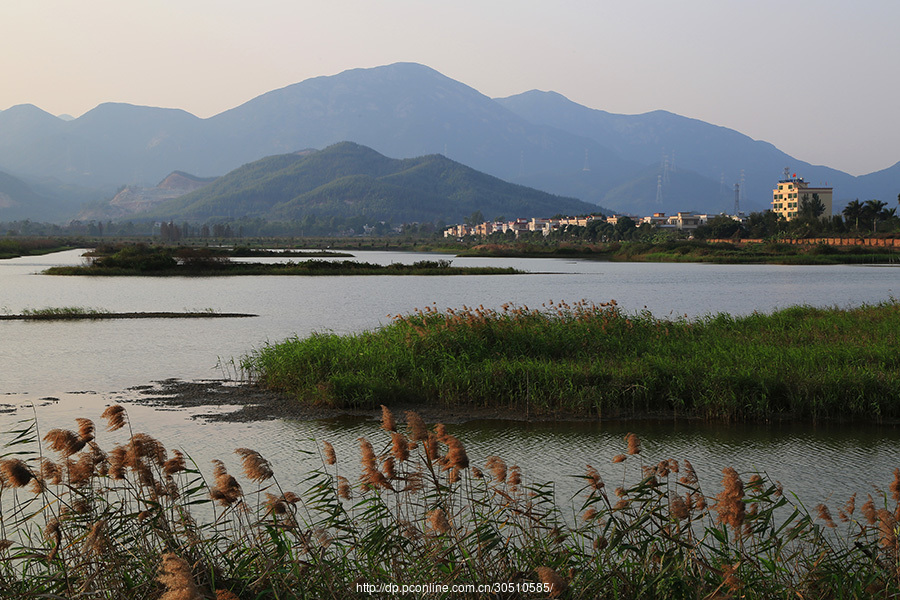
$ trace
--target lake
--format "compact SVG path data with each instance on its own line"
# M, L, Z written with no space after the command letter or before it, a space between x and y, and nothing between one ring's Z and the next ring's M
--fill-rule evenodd
M147 278L53 277L36 274L47 266L80 263L82 250L0 261L0 312L17 313L25 309L72 306L118 311L159 311L210 310L258 314L258 318L193 320L164 319L56 322L0 321L0 401L5 407L0 426L37 415L40 428L71 427L76 416L96 419L108 403L133 400L139 394L130 388L169 378L192 379L222 378L242 355L265 343L317 331L355 332L389 323L392 316L433 305L440 309L465 305L498 308L506 302L536 308L551 302L587 300L598 303L615 299L626 313L647 309L660 318L695 317L722 312L738 315L801 304L845 307L884 301L900 293L900 268L883 266L804 266L614 263L565 259L459 258L413 253L353 252L359 261L383 263L452 258L454 266L479 265L511 266L530 272L524 275L431 277L404 276ZM632 430L643 439L647 460L690 458L710 494L717 492L722 467L765 471L806 500L843 502L852 492L871 493L873 484L885 489L900 461L900 429L888 426L729 426L691 422L557 423L468 422L448 428L464 442L475 464L495 453L522 467L525 476L535 481L556 480L565 495L576 485L568 475L582 474L585 464L595 465L607 478L621 478L621 466L609 464L612 457L624 450L623 435ZM227 459L236 468L232 450L243 445L258 450L275 464L283 486L294 486L317 461L303 454L314 438L331 440L349 467L357 461L358 437L364 435L379 440L377 423L350 419L304 422L214 423L193 419L192 411L159 409L128 402L134 428L154 434L169 447L181 447L203 465L211 458ZM99 435L104 448L123 439L119 432Z

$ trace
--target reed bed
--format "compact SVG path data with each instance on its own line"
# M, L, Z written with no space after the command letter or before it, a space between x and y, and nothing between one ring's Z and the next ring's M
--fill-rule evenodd
M549 414L560 412L603 418L660 414L721 420L817 419L834 418L870 421L900 418L900 303L893 301L849 309L800 307L742 317L721 314L695 318L658 319L648 311L627 315L614 303L551 303L538 310L504 304L500 310L466 307L441 311L433 307L394 317L391 325L354 335L317 334L301 339L297 337L257 349L240 362L244 377L252 383L291 394L303 402L342 407L376 408L381 404L487 407L516 413Z
M462 443L440 423L429 428L414 411L400 424L386 407L382 413L382 440L359 439L359 457L338 456L327 440L318 444L322 467L299 476L299 492L283 489L267 459L250 448L236 449L232 467L219 459L203 470L179 450L170 451L149 435L132 432L123 408L114 404L103 414L109 429L127 428L127 441L102 451L93 421L79 418L74 429L47 431L41 446L33 420L7 435L0 460L0 597L195 600L327 598L597 598L601 599L826 598L895 598L900 592L900 468L887 492L851 499L834 512L822 503L811 514L762 473L739 473L727 467L715 494L702 487L689 460L648 459L635 435L626 436L619 456L601 458L620 474L609 482L591 465L571 465L584 486L573 498L557 499L552 485L531 482L509 457L469 458Z

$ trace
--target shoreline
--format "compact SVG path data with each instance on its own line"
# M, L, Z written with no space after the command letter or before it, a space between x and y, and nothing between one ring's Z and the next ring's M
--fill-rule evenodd
M286 393L265 389L256 385L225 379L186 380L171 378L125 389L127 397L120 400L126 404L133 403L145 406L181 409L202 409L206 407L235 406L236 410L226 412L201 412L191 417L212 422L246 423L281 419L308 421L355 418L377 421L382 418L382 408L346 408L308 405ZM499 421L519 423L613 422L617 423L651 421L716 423L700 416L679 414L675 412L644 412L632 414L618 414L602 418L561 411L550 413L530 413L525 410L484 407L421 405L398 402L385 405L396 415L403 415L407 411L416 412L427 423L459 424L476 421ZM772 419L745 421L725 421L725 425L770 425L811 424L807 420L789 415L779 415ZM815 423L835 425L844 424L862 425L867 423L832 418L820 418ZM867 424L882 427L895 427L900 425L900 419L879 419Z

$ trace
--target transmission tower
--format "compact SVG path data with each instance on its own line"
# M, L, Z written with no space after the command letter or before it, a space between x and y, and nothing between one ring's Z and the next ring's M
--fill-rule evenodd
M735 183L734 188L734 209L733 216L739 216L740 212L740 205L741 187L741 183Z
M663 196L662 193L662 175L658 175L656 203L661 205Z

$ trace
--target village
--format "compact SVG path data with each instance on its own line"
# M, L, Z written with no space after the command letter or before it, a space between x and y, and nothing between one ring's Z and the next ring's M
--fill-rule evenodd
M546 236L568 226L587 227L589 223L596 221L604 222L616 226L623 217L632 220L637 228L646 223L661 229L686 230L696 229L714 217L724 215L698 214L690 211L686 211L668 216L660 211L649 216L637 217L622 215L605 216L600 214L574 217L532 218L519 218L515 220L486 222L475 224L460 224L449 227L444 231L444 237L462 238L468 236L488 236L494 233L512 233L517 237L522 232L539 232ZM736 215L725 215L742 223L746 217L743 212Z

